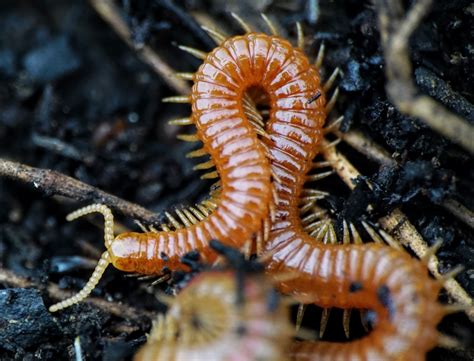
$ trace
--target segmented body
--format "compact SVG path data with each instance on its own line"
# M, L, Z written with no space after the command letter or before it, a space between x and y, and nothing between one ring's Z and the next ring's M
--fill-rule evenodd
M304 231L299 212L299 199L319 143L319 134L324 113L324 96L319 97L311 106L316 108L308 115L303 113L308 104L309 94L301 94L301 99L294 105L287 102L288 122L284 125L270 117L265 129L274 144L270 147L272 168L279 180L275 185L277 194L276 214L264 252L273 255L266 266L268 274L295 273L298 277L280 284L279 288L286 293L305 295L306 303L309 295L316 305L327 307L371 309L374 313L374 330L363 339L345 343L309 342L296 343L292 348L292 357L296 359L319 360L423 360L427 351L438 343L437 324L444 315L441 305L436 300L441 285L428 277L426 265L406 254L386 246L376 244L350 245L326 245L316 241ZM318 77L311 79L312 86L318 85ZM313 88L311 94L321 90Z
M291 147L292 143L286 138L292 136L307 144L314 144L313 139L319 137L325 113L320 111L321 98L313 102L307 100L319 92L318 74L300 50L292 47L290 43L275 36L253 33L230 38L210 53L194 76L194 84L191 96L193 120L205 149L214 161L221 178L222 189L216 210L206 219L195 225L174 231L154 233L127 233L117 236L109 250L112 262L117 269L142 273L158 273L163 266L179 267L179 257L193 249L200 251L204 256L208 254L207 240L214 238L238 247L259 229L262 219L268 211L270 200L270 170L263 148L243 113L242 100L247 90L256 87L267 95L270 108L270 125L284 135L274 139L279 148ZM312 130L308 138L306 128ZM295 167L295 174L301 171ZM161 257L164 253L166 260Z
M196 277L172 302L166 316L154 325L148 341L135 357L134 361L172 361L176 360L239 361L271 361L286 360L286 352L291 339L292 327L289 318L288 307L281 303L270 282L261 275L245 276L241 287L237 281L235 272L207 272Z

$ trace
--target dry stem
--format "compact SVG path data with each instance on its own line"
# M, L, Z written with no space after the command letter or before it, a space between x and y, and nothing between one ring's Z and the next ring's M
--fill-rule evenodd
M149 211L144 208L103 191L90 185L86 184L68 176L52 170L31 167L27 165L3 159L0 158L0 175L32 185L37 189L49 195L59 195L80 201L88 201L92 203L102 203L132 218L141 220L149 224L159 223L159 215Z
M431 6L432 0L420 0L414 4L407 14L403 15L402 6L398 0L374 0L378 14L382 44L385 57L387 82L386 89L389 97L401 112L420 119L433 129L445 137L458 144L471 153L474 153L474 127L462 118L452 113L428 96L419 94L412 78L412 65L409 58L408 40L411 35Z
M379 222L384 229L397 239L402 244L412 249L415 253L420 258L425 254L429 247L422 237L400 209L395 209L392 213L380 219ZM353 180L362 174L342 155L336 151L335 147L327 147L328 142L323 140L322 147L322 153L325 159L331 162L334 169L347 186L351 189L355 187ZM450 279L445 283L445 287L450 296L458 302L469 307L473 305L473 300L455 279ZM438 279L442 278L438 270L438 261L437 257L433 256L428 265L430 272ZM474 321L474 309L469 309L467 313L470 319Z

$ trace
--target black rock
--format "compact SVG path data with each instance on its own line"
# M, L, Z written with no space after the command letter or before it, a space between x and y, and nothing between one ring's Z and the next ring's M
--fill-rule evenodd
M0 350L3 349L13 351L18 348L23 349L32 348L51 339L51 337L60 334L58 327L47 310L45 306L38 290L34 289L28 289L16 288L14 289L6 289L0 290L0 330Z

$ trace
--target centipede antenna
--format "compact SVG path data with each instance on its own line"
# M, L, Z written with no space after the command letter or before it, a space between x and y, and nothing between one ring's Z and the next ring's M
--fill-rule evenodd
M201 60L205 60L207 57L207 53L195 48L190 47L182 45L178 45L178 48L183 51Z
M71 306L87 298L98 283L110 262L110 256L107 250L101 256L91 276L83 289L73 296L49 307L49 312L56 312ZM114 237L114 226L113 215L111 211L107 206L100 204L93 204L75 211L66 216L67 221L71 221L91 213L101 213L104 218L104 241L107 248L112 244Z
M164 214L175 229L179 229L183 228L183 225L178 222L169 212L165 212Z
M323 84L323 91L326 92L331 88L335 81L337 77L340 72L340 70L338 67L334 69L334 70L327 81Z
M343 244L349 244L350 242L350 238L349 231L347 223L347 222L344 218L343 223Z
M322 42L319 48L317 56L314 64L318 69L321 68L322 62L323 64L325 50L325 46L324 42Z
M343 312L343 327L346 338L349 339L350 337L350 320L352 309L344 309Z
M421 261L427 264L431 258L431 257L435 255L441 247L443 243L443 241L442 240L438 240L432 245L434 246L429 247L425 253L421 258Z
M200 148L200 149L195 150L188 153L186 155L187 158L195 158L204 156L208 154L204 148Z
M220 32L215 29L210 28L204 25L201 25L201 28L208 33L213 40L218 44L219 44L223 43L226 39L227 38L224 34Z
M306 309L307 305L300 303L298 307L296 319L296 333L300 329Z
M190 103L191 101L191 97L186 95L182 95L184 96L174 96L162 98L162 102L167 103Z
M279 36L279 32L278 32L276 27L274 23L268 18L266 14L262 13L260 14L265 23L269 29L272 35L277 36Z
M71 306L80 302L87 298L98 283L110 262L110 256L107 250L102 255L92 275L86 284L83 289L73 296L65 300L55 304L49 307L49 312L56 312Z
M236 20L245 32L246 33L252 33L253 31L250 25L241 18L240 16L233 12L231 12L231 16Z
M317 181L325 178L333 174L334 174L334 170L330 170L332 171L328 171L317 174L307 176L307 181Z
M333 93L333 94L330 99L328 103L327 103L325 108L326 112L326 113L330 113L332 110L337 100L339 93L339 88L337 87Z
M194 80L194 75L193 73L183 72L179 72L174 74L175 76L176 77L180 79L192 81Z
M96 213L100 213L104 218L104 239L106 246L109 246L112 242L114 238L114 218L110 208L102 204L94 204L81 208L67 215L66 218L67 221L72 221L89 214Z
M341 124L344 119L344 116L341 116L336 119L336 120L331 122L324 128L323 129L323 133L326 134L330 133L330 132L338 130Z
M296 22L297 38L297 47L302 50L304 50L304 33L303 28L300 22Z
M175 137L178 139L182 141L189 142L196 142L200 140L197 135L198 134L179 134Z
M320 326L319 334L319 338L322 338L324 335L327 325L331 311L331 308L324 308L321 315Z

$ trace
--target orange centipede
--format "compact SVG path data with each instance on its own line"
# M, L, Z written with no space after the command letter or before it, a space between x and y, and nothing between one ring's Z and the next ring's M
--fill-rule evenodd
M220 216L235 227L226 227L222 221L221 233L212 233L208 227L198 243L189 243L185 236L194 234L189 230L200 228L195 225L171 232L127 233L114 237L106 236L107 253L101 264L108 264L109 260L119 269L144 273L155 273L165 265L177 265L177 258L192 249L197 249L205 255L209 252L206 241L215 237L235 246L257 232L270 207L270 174L274 174L277 206L264 252L272 256L266 267L269 274L288 272L297 274L298 278L280 283L282 292L314 295L313 302L323 307L364 308L373 310L376 316L374 331L363 339L346 343L305 342L297 343L292 349L292 358L321 360L423 359L427 351L438 343L439 336L435 326L446 312L436 300L441 284L430 279L423 264L396 250L376 244L358 245L321 245L306 233L299 217L298 206L303 187L322 136L322 127L332 100L325 104L325 87L321 85L317 67L310 64L302 50L292 47L290 43L276 36L250 32L226 40L212 52L204 56L204 63L192 77L195 82L192 95L183 100L190 100L193 107L192 122L196 124L199 137L214 161L221 179L222 191L214 214L224 209L232 211L232 200L224 197L233 191L248 200L252 207L247 210L240 202L238 209L243 212L239 221L248 222L244 227L233 216ZM245 92L249 90L263 94L261 98L269 107L269 119L265 125L265 137L259 139L244 115L243 106ZM234 160L234 149L253 153L251 166L246 163L245 155ZM85 297L86 290L83 294L52 307L56 310L70 305ZM231 187L226 167L232 167L240 176ZM161 251L171 256L173 261L160 259ZM257 178L255 163L264 175ZM93 286L99 279L93 275L90 281ZM271 169L267 165L265 155L270 159ZM209 224L209 218L197 224ZM235 130L241 124L242 134ZM241 145L244 139L250 139L246 145Z
M249 361L253 360L268 361L286 360L293 329L289 319L289 310L287 305L278 295L270 282L262 272L262 267L246 270L241 266L234 270L220 270L212 269L196 276L177 296L169 301L169 309L165 316L159 315L154 324L147 342L135 356L134 361L177 361L182 360ZM235 251L227 249L235 255L243 261L243 256Z
M262 254L272 255L266 266L267 274L293 273L299 276L280 283L279 288L284 293L311 295L316 306L327 307L370 309L374 314L374 329L366 338L346 343L313 342L309 341L296 343L292 348L292 358L310 360L423 360L427 351L439 344L439 334L435 327L446 313L436 299L442 284L429 278L426 267L423 263L413 259L407 254L380 244L342 245L323 245L307 234L300 218L299 203L304 183L308 180L308 173L320 145L322 123L326 115L324 91L320 86L317 71L313 68L308 68L309 79L302 76L292 79L301 86L290 100L285 100L283 108L276 110L272 105L270 113L283 111L285 122L270 116L264 130L270 138L269 149L272 171L276 176L275 186L277 197L275 216Z
M195 224L172 231L138 233L134 232L123 233L114 238L108 225L114 217L102 206L90 206L70 214L70 220L95 211L103 213L106 219L106 250L88 283L76 296L52 306L50 310L55 311L74 304L86 297L95 286L109 263L123 271L150 274L159 273L165 266L171 269L181 268L180 257L192 250L197 250L205 257L211 257L208 242L211 238L219 239L229 245L240 246L259 230L263 219L267 218L271 201L270 169L263 141L257 137L257 132L244 113L244 100L246 92L262 91L270 105L270 118L276 121L275 127L284 128L288 122L298 122L295 126L315 128L321 127L326 114L318 109L322 98L310 103L307 98L320 95L319 84L317 71L308 61L301 50L295 48L287 41L273 35L251 33L229 39L205 56L205 60L192 78L194 82L191 95L173 100L192 103L192 115L189 121L197 127L197 136L203 143L205 153L209 153L221 179L221 187L214 211L205 219ZM300 117L289 107L295 108L306 114Z

